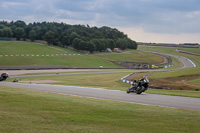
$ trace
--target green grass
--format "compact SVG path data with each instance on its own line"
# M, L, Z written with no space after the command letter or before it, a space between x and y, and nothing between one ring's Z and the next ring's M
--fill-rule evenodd
M163 62L163 58L160 56L158 56L154 54L144 52L140 52L137 50L131 50L131 52L129 53L115 53L99 54L95 54L96 57L97 55L97 57L109 60L116 61L120 61L135 62L142 62L154 64L158 64L162 62Z
M160 72L156 72L151 75L151 78L167 78L178 77L176 78L181 77L195 75L200 75L200 68L186 68L188 69L183 69L175 70Z
M46 44L42 43L29 42L7 41L0 41L0 51L1 55L9 55L22 54L26 55L27 54L37 54L41 55L46 54L65 54L63 53L72 54L80 54L81 52L76 51L69 49L56 46L50 45L50 46Z
M196 53L200 54L200 48L180 48L180 50L186 51L194 53Z
M13 41L9 42L11 43L5 42L9 44L5 45L4 43L5 43L4 41L0 41L0 51L1 55L7 55L24 54L36 54L34 55L38 54L42 55L43 54L61 54L65 53L65 52L58 50L54 49L41 45L37 44L39 43L27 42L17 42Z
M50 45L50 47L51 47L62 50L65 52L73 54L84 54L84 53L79 51L66 48L60 47L61 46ZM43 46L49 47L49 45L45 43L40 43L40 45L45 45Z
M105 68L123 68L123 67L103 59L97 58L93 56L83 55L68 55L64 56L40 56L36 57L38 56L31 57L33 56L28 56L20 57L22 56L14 57L0 57L0 61L5 63L1 63L1 66L28 66L47 65L64 65L69 67L88 68L99 68L99 66L103 66Z
M200 79L193 79L195 80L191 80L188 82L193 83L199 83L200 85Z
M12 42L10 41L0 41L0 47L4 47L4 46L12 44Z
M200 111L195 111L180 109L158 107L133 104L103 100L99 100L84 98L62 95L40 92L4 87L0 87L0 131L6 133L13 132L17 133L26 132L46 132L50 133L59 132L85 132L120 133L124 132L129 133L142 133L146 132L151 133L158 133L162 132L169 133L173 132L173 133L196 132L200 131L199 121L200 121Z

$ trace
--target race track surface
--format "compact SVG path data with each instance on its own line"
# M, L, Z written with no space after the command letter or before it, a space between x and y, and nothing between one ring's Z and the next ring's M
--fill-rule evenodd
M128 94L124 91L113 90L85 87L68 86L60 85L37 84L14 83L6 82L5 82L0 82L0 86L6 86L31 90L41 91L46 92L62 94L67 95L71 95L99 99L112 100L116 101L134 103L146 105L151 105L163 107L179 108L193 110L200 110L200 98L182 97L177 96L161 95L142 93L141 95L133 94Z

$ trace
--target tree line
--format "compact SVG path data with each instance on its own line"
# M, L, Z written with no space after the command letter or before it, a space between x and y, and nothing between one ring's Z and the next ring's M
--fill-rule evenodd
M197 43L182 43L184 44L179 44L182 45L200 45Z
M51 22L36 22L27 24L23 21L19 20L17 21L13 21L9 22L5 21L0 21L0 37L6 37L15 38L18 40L24 39L22 40L30 39L31 41L38 40L45 40L50 45L57 45L70 46L76 49L90 51L91 53L94 51L104 51L108 48L115 49L113 48L127 49L125 48L133 49L137 49L137 43L129 38L124 33L120 31L115 28L112 28L105 26L99 28L97 27L91 27L88 25L71 25L63 23Z

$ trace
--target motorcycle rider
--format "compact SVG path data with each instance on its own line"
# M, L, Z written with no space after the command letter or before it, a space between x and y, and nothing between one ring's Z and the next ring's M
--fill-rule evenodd
M144 76L143 78L136 80L138 81L135 80L134 82L138 82L137 86L142 85L145 81L146 78Z
M148 76L144 76L144 77L138 80L134 80L133 85L132 83L131 87L128 88L127 93L133 92L134 93L141 94L141 93L146 91L148 87L149 83L149 81L147 77Z

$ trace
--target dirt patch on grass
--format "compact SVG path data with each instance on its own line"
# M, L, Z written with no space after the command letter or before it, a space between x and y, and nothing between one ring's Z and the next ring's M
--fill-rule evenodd
M142 78L150 72L137 72L139 73L134 73L129 76L126 78L125 79L125 80L132 81L137 80Z
M18 81L21 83L60 83L61 81L47 80L40 80L36 81Z
M163 88L168 88L174 90L190 90L188 91L200 90L200 87L198 83L189 83L188 81L195 79L199 79L200 77L199 75L190 75L186 76L178 77L162 78L150 78L150 86L158 87ZM139 79L148 74L148 72L143 72L139 73L134 73L129 76L130 77L125 78L125 80L132 81Z
M154 78L150 79L150 83L152 87L153 86L165 88L169 88L175 90L192 90L192 91L200 89L200 88L199 84L189 83L188 81L192 79L199 78L199 76L193 76L189 77L180 77L168 78L160 79Z

